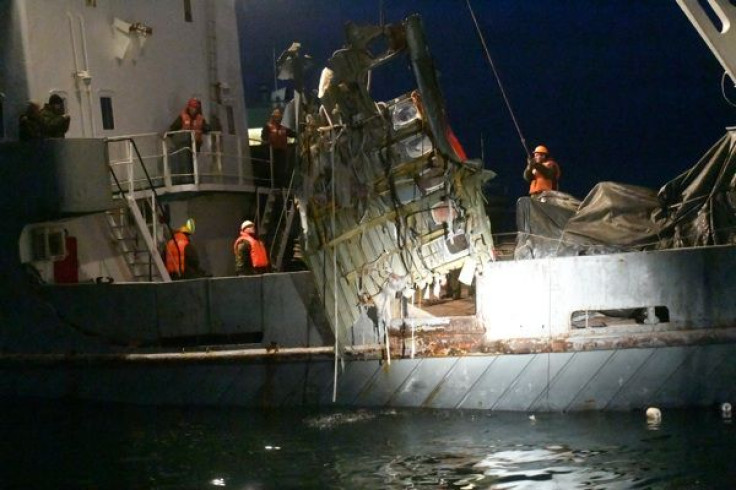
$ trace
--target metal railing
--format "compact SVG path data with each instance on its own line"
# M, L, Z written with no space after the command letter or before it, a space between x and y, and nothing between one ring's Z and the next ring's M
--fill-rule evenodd
M133 176L136 161L140 163L140 167L143 178L151 192L150 211L153 228L149 229L146 220L141 213L134 195L135 187L130 179L128 189L126 189L116 175L114 167L110 163L109 168L116 190L126 203L135 221L138 232L145 242L149 254L150 260L155 266L164 282L168 282L171 280L159 253L157 238L159 234L156 226L158 222L157 217L165 213L157 197L155 188L141 152L134 139L118 140L127 142L130 160L128 175ZM167 223L164 223L169 235L173 237L173 232ZM149 274L148 279L152 281L152 277L149 266Z
M108 138L109 165L116 179L130 192L145 190L151 185L155 188L168 188L173 191L172 186L212 184L248 187L270 186L272 181L271 162L250 158L239 137L215 131L203 135L202 144L197 146L194 131L172 131L164 133L145 133ZM136 158L134 147L137 147L143 168L135 164ZM150 184L144 173L144 169L150 177Z

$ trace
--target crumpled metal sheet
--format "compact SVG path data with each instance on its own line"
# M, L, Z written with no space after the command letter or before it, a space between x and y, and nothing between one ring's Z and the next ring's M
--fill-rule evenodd
M482 194L482 184L494 175L478 162L461 159L448 137L451 133L445 117L445 110L419 18L412 16L399 25L347 27L347 45L335 52L322 75L319 104L306 118L305 131L301 138L300 187L297 192L300 211L306 219L304 257L313 272L328 315L340 339L348 339L346 332L354 325L366 332L361 308L373 308L378 326L386 327L392 319L402 316L400 298L410 297L452 269L460 268L471 257L479 271L492 257L492 237ZM368 90L368 72L387 62L409 58L419 88L386 101L374 101ZM385 37L386 51L379 53L370 52L368 48L377 37Z

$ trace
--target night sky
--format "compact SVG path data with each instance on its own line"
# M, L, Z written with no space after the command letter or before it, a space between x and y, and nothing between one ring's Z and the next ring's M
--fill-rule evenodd
M473 0L472 5L528 146L546 144L562 168L561 190L582 199L597 182L608 180L657 188L694 164L724 133L724 127L736 125L736 111L722 96L722 69L674 0L620 1ZM411 12L421 14L440 80L451 125L471 158L480 158L483 139L485 166L499 174L492 189L515 200L529 189L521 177L526 155L484 54L465 0L384 0L386 23L398 22ZM273 87L272 56L280 53L296 40L315 59L311 88L315 88L319 73L329 56L344 43L343 24L350 19L359 24L379 23L380 2L365 0L239 0L238 11L247 104L258 104L260 86ZM375 85L378 98L393 98L409 88L400 82L401 73L376 74ZM736 90L727 78L724 91L734 102ZM408 61L397 68L408 74Z

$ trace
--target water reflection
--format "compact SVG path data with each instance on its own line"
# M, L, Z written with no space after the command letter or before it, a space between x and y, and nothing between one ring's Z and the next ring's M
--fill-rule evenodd
M221 487L240 489L301 488L375 488L518 489L729 488L736 475L730 456L734 439L734 427L719 409L690 412L666 412L656 431L651 431L643 412L604 414L537 414L532 421L528 414L415 410L254 411L231 409L205 409L60 406L6 407L0 447L0 480L5 488L160 488L193 489Z

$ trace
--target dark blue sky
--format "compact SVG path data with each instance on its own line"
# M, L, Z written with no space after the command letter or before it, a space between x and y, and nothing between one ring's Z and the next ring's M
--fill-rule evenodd
M657 188L691 166L723 135L725 127L736 124L736 110L721 97L722 69L674 1L648 0L637 1L605 0L584 1L506 0L475 0L471 2L528 146L545 143L562 166L561 189L582 199L597 182L608 180ZM498 172L497 188L513 197L525 194L526 186L521 177L525 154L488 65L464 0L383 0L386 22L397 22L413 12L422 16L452 125L471 158L480 158L483 138L486 167ZM379 22L379 1L346 0L239 0L238 15L242 43L246 99L251 105L258 101L259 85L273 86L272 52L280 53L293 41L299 41L315 61L314 80L330 55L344 43L343 24L350 19L360 24ZM397 96L409 87L400 84L385 97ZM733 84L726 82L726 93L736 100ZM393 74L387 74L376 84L379 91Z

